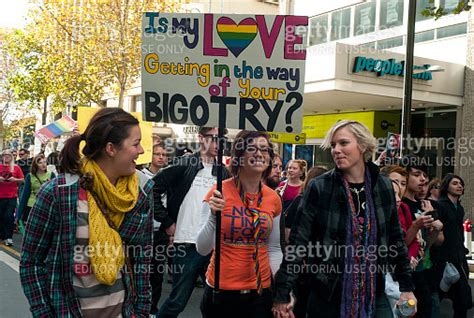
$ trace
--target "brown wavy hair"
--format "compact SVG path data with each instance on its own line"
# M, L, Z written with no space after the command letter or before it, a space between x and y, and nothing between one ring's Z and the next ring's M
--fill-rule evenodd
M85 143L82 153L86 158L94 160L100 157L108 142L110 142L119 147L125 139L129 138L129 132L131 127L139 125L139 121L129 113L120 108L103 108L96 113L90 121L85 131L82 135L77 135L70 138L66 141L65 145L60 154L60 165L63 171L68 173L80 175L80 167L81 169L79 146L83 139Z
M267 168L263 173L262 177L264 180L270 175L272 168L272 164L274 156L273 145L270 140L268 134L264 132L253 131L249 131L243 130L238 133L234 140L232 145L230 165L230 170L233 176L237 176L240 168L241 168L241 162L245 152L251 140L261 137L265 138L269 145L269 153L270 159L269 164Z
M36 177L38 170L38 162L41 160L46 160L46 158L44 154L42 153L34 157L31 166L31 174L35 175Z

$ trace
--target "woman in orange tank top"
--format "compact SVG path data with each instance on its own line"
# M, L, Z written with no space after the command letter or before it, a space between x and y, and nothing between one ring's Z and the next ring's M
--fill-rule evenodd
M209 214L208 220L198 235L197 242L197 251L203 255L209 254L214 249L215 225L215 211L221 211L222 224L221 229L221 240L220 263L221 269L219 291L216 298L214 291L214 281L215 253L213 253L207 273L207 284L201 305L201 311L204 318L220 317L234 317L259 318L272 317L271 309L272 303L270 288L272 273L269 258L269 238L274 226L273 220L281 213L281 202L276 192L260 182L271 172L272 167L273 151L267 133L243 131L237 135L232 148L231 169L234 177L224 181L222 187L222 194L213 187L205 198L203 213Z

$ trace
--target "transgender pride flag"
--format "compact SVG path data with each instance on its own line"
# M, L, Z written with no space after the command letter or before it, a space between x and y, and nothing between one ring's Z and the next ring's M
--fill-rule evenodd
M35 136L40 139L42 144L46 144L49 140L62 134L68 132L72 132L77 123L72 119L66 115L60 119L40 129L35 132Z

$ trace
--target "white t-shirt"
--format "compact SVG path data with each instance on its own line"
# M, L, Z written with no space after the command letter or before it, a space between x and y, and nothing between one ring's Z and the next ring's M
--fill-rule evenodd
M203 163L204 168L199 171L196 176L180 207L178 214L174 239L174 243L190 243L195 244L196 242L197 235L203 222L202 219L202 203L204 198L216 181L216 177L212 176L212 164Z

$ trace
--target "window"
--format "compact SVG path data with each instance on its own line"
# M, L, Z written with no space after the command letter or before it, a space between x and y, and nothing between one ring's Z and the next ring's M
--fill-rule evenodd
M131 111L136 112L142 112L142 108L141 95L134 95L133 97L132 95L131 110Z
M458 24L445 27L437 29L437 39L453 36L459 35L468 33L467 32L467 23L461 23L463 24Z
M314 149L315 153L315 166L322 166L328 169L331 169L335 167L335 164L333 159L331 155L331 151L330 149L326 150L320 149L320 145L316 145Z
M434 40L434 30L428 30L428 31L416 33L415 36L415 43L423 42L428 41Z
M427 7L431 7L435 5L434 4L430 4L429 1L430 0L417 0L416 7L416 22L430 19L433 18L428 16L426 17L422 15L422 11L426 9Z
M314 146L312 145L296 145L295 154L295 158L298 159L304 159L307 163L307 169L311 168L313 165L313 156Z
M350 36L351 18L351 9L350 8L343 10L332 13L331 22L331 41L342 39L346 38Z
M326 14L324 15L315 17L310 20L310 39L309 46L324 43L328 41L327 30L328 32L328 15Z
M393 27L403 25L404 0L381 0L380 24L380 28L385 29Z
M375 20L376 2L370 2L365 4L357 6L355 9L355 36L365 34L370 32L374 32L375 28Z
M401 46L403 45L403 36L399 36L401 37L392 38L378 41L377 45L377 49L386 49Z
M374 49L376 48L376 42L369 42L367 43L366 43L359 45L359 48L364 49L369 49L367 50Z
M440 0L440 7L445 8L443 9L449 13L453 13L451 12L458 6L459 0Z
M283 150L282 157L283 165L283 169L285 169L287 164L292 158L293 145L291 144L283 144Z

